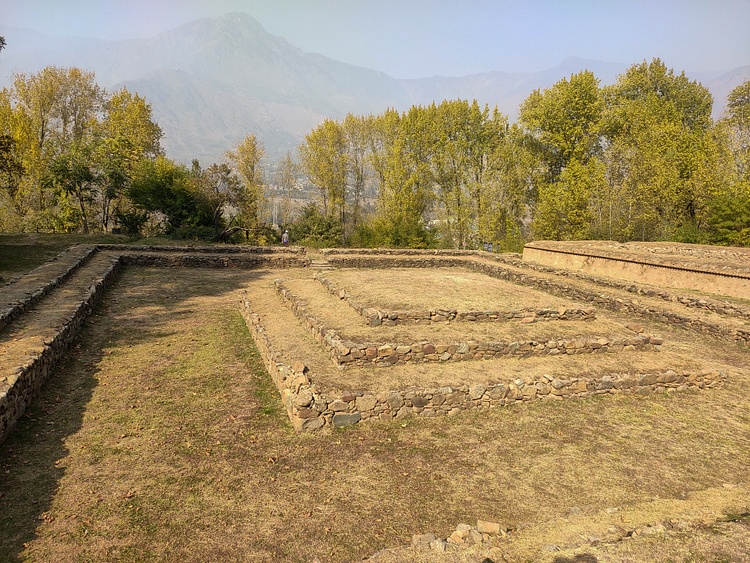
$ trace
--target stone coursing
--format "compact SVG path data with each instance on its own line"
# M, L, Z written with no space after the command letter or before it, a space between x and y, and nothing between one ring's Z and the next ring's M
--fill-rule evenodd
M327 409L327 402L318 391L316 386L312 384L306 366L299 361L291 365L285 363L274 350L271 341L262 325L260 317L252 311L251 305L245 293L240 300L241 313L269 374L280 393L282 402L296 431L308 431L318 429L325 425L326 420L322 413Z
M54 289L62 284L79 268L87 263L99 250L94 246L77 246L65 251L51 259L41 268L50 268L55 271L50 273L55 276L38 287L28 289L19 299L9 303L3 304L3 309L0 313L0 331L15 319ZM14 282L22 286L23 276ZM57 264L61 268L56 268Z
M645 318L677 325L690 330L750 346L750 329L723 326L703 319L681 315L674 312L643 305L636 302L609 296L559 281L540 277L503 267L500 263L494 264L485 261L467 260L445 256L427 257L405 257L382 258L364 255L330 255L328 261L336 267L375 268L408 267L416 268L439 267L463 267L501 279L539 289L562 297L591 303L596 306L620 312L625 312ZM543 271L565 275L565 271L545 267Z
M121 260L114 258L112 264L103 275L92 283L86 295L78 304L71 315L63 324L52 338L44 342L43 349L33 350L26 362L11 375L0 380L0 443L5 440L36 395L43 383L64 356L82 323L87 318L106 290L110 286L122 264Z
M659 288L653 288L630 282L625 282L609 278L604 278L581 272L560 269L530 262L524 262L520 254L516 253L494 253L478 250L429 250L407 249L324 249L323 254L334 256L338 255L345 256L357 255L366 256L431 256L476 257L486 260L492 260L519 268L544 272L588 281L602 286L614 288L645 296L656 297L672 302L678 302L690 308L704 308L721 315L740 317L750 319L750 308L744 307L724 301L709 298L678 294Z
M587 321L596 319L596 312L594 308L585 309L563 308L529 308L503 311L495 310L469 311L462 311L440 308L421 311L388 311L366 306L354 299L349 292L338 287L335 283L319 273L315 273L314 278L320 283L333 295L340 298L362 316L368 326L393 326L407 324L423 324L442 323L454 321L459 322L500 322L514 320L528 323L538 321L561 320L578 320Z
M537 379L526 377L500 383L493 383L425 388L411 387L378 392L368 392L364 390L350 390L336 396L328 396L312 381L312 376L303 365L290 366L275 353L258 315L253 312L246 296L241 299L242 314L268 369L278 389L293 425L297 431L311 431L327 427L338 428L369 420L390 420L413 416L434 417L452 415L469 409L505 406L537 400L551 400L609 394L646 394L693 388L711 388L721 383L725 377L723 373L715 370L691 371L668 371L642 374L612 373L600 376L560 377L545 375Z
M120 245L100 245L70 248L33 272L38 278L49 272L52 279L24 293L23 298L9 304L0 314L0 330L57 287L61 286L77 269L83 267L99 250L122 251L113 253L111 266L104 275L93 282L85 298L74 307L74 312L63 325L57 328L54 336L45 342L43 348L30 350L27 363L21 364L10 377L0 377L0 444L4 441L15 426L19 418L30 404L43 383L63 358L78 329L111 284L118 270L125 265L144 265L243 268L268 267L272 268L295 267L305 267L310 264L304 248L246 247L230 251L227 256L224 247L206 247L196 251L198 255L191 255L188 248L134 247ZM15 284L23 284L23 275ZM279 250L280 255L268 255Z
M576 271L560 269L530 262L525 262L512 255L488 255L491 259L520 268L555 274L561 276L579 279L599 285L650 297L657 297L670 302L678 302L689 308L702 308L724 316L738 317L750 319L750 308L743 307L735 304L706 297L699 297L674 293L664 289L645 286L631 282L625 282L609 278L604 278Z
M327 328L306 308L306 303L285 287L281 280L275 280L275 287L282 300L311 332L320 345L327 351L336 365L344 366L348 365L385 367L425 362L440 362L491 359L510 356L521 357L566 355L609 352L659 350L663 341L661 337L640 335L627 337L608 337L520 341L506 342L502 341L484 342L434 343L423 341L412 343L358 343L341 337L335 330Z
M306 254L306 247L296 246L252 246L232 245L198 246L194 245L174 246L136 245L102 244L98 244L98 248L104 250L126 252L130 253L135 252L182 253L199 254Z
M536 241L526 244L527 248L549 252L605 259L698 273L709 273L733 277L750 282L750 266L746 265L750 255L747 251L718 253L713 249L695 247L690 250L673 245L663 247L633 246L644 251L641 255L625 253L605 247L600 244L581 248L577 246L571 246L569 241ZM683 259L678 255L689 256L694 259ZM737 263L727 263L727 259L735 259ZM721 257L717 263L711 259ZM632 245L624 244L625 249Z
M214 255L209 253L199 254L187 254L152 252L123 252L122 257L125 264L129 266L187 267L254 269L255 268L269 268L273 269L286 268L298 268L309 267L310 259L301 254L279 255L252 254Z

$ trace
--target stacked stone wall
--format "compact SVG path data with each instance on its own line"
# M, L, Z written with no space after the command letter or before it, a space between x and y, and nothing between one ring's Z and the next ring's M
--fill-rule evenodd
M271 269L288 268L300 268L309 267L310 259L301 254L280 255L248 254L225 255L221 254L213 255L209 253L201 254L190 254L135 252L126 252L121 255L124 263L129 266L185 267L190 268L225 268L248 269L267 268Z
M102 250L125 252L131 253L136 252L180 253L219 254L306 254L306 247L296 246L285 247L283 246L245 246L239 245L197 246L193 245L175 246L141 245L99 244L98 248Z
M356 300L346 291L340 288L333 282L321 274L317 272L313 277L327 289L329 293L341 299L362 316L368 326L392 326L410 324L420 325L455 321L460 322L501 322L515 320L528 323L537 321L566 320L591 321L596 319L596 312L594 308L585 309L563 308L527 308L503 311L495 310L461 311L454 309L437 308L420 311L387 311L365 305Z
M286 304L326 351L337 366L351 365L384 367L417 363L484 360L506 357L519 357L571 355L628 351L658 351L663 341L661 337L641 335L626 337L609 337L518 341L506 342L502 341L482 342L477 341L433 343L425 341L414 343L358 343L341 337L336 330L328 328L309 311L305 302L284 286L281 281L275 280L275 287L282 300Z
M0 379L0 444L8 436L45 381L63 358L81 325L110 286L120 268L127 265L232 268L281 268L310 266L304 248L244 247L227 253L224 247L207 247L190 254L189 248L137 247L118 245L100 245L67 250L39 268L49 268L50 263L59 262L62 267L49 269L55 273L53 278L37 287L29 290L18 302L10 303L0 314L0 330L56 288L62 286L73 273L84 265L100 250L112 251L112 265L101 278L94 280L85 297L70 309L74 312L56 331L53 337L45 341L41 349L32 351L24 364L19 366L11 376ZM268 255L278 250L281 254ZM23 277L14 283L23 283Z
M366 255L334 255L327 258L330 264L337 267L370 268L394 268L463 267L501 279L542 290L556 295L580 301L584 301L596 306L619 312L625 312L645 318L677 325L690 330L750 346L750 329L727 327L702 319L678 314L671 311L643 305L636 302L609 296L559 281L540 277L503 267L501 263L493 264L487 261L465 260L447 257L405 257L383 258ZM564 271L547 267L542 271L565 275Z
M93 282L82 300L76 305L72 314L62 325L54 337L44 342L43 348L29 356L27 362L17 368L14 374L0 382L0 443L5 440L36 395L44 382L63 358L83 322L89 315L113 281L122 264L119 259L115 259L104 275Z
M310 431L328 427L338 428L369 420L390 420L413 416L436 417L456 414L471 409L505 406L538 400L559 400L609 394L640 394L663 393L669 390L682 391L692 388L699 389L716 387L725 379L725 374L717 370L656 372L650 373L612 373L596 377L555 377L548 375L538 378L525 377L499 383L433 387L429 388L411 387L375 392L354 389L332 396L321 390L303 365L290 366L275 353L258 315L252 312L250 302L244 297L241 302L242 314L270 373L279 390L291 421L296 431Z
M23 297L12 303L4 304L4 308L0 313L0 330L2 330L16 318L56 288L60 286L79 268L84 265L98 252L98 248L94 246L85 246L70 249L51 259L47 264L65 262L63 254L75 253L72 261L63 265L58 274L42 285L34 289L29 290ZM14 282L18 283L22 277Z

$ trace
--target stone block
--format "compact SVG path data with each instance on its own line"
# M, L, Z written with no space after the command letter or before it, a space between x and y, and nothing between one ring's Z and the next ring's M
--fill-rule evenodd
M354 413L338 413L334 414L332 420L332 424L334 428L338 428L351 425L358 423L361 419L361 415L358 411Z

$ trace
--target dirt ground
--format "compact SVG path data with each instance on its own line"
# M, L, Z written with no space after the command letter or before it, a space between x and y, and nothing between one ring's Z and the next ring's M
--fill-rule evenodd
M573 357L552 367L564 371L706 365L723 367L731 377L718 389L646 396L609 396L472 411L445 418L367 424L309 435L294 435L238 311L239 292L246 290L276 343L291 360L299 356L334 387L351 385L354 372L337 370L278 300L272 285L279 272L127 268L86 325L63 368L49 380L14 434L0 448L0 561L232 561L349 562L409 543L413 534L431 532L444 539L460 522L474 524L478 519L499 522L510 532L484 547L440 556L404 550L382 554L380 561L534 561L742 560L750 550L746 515L750 510L750 374L748 349L671 327L639 321L646 331L666 338L662 352ZM470 362L397 370L360 370L358 385L387 385L406 378L443 382L496 377L551 368L530 360ZM665 529L657 535L623 540L628 532L661 524ZM621 326L634 320L606 313L606 321Z

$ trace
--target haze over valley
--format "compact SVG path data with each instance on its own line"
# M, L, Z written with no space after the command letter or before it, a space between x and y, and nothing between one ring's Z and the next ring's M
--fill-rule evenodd
M254 17L237 12L218 17L197 20L146 39L112 40L50 37L31 31L0 26L0 36L6 37L7 47L0 55L0 87L11 86L13 72L34 73L48 65L75 66L96 72L97 83L111 91L123 85L145 97L152 104L154 117L164 131L163 145L168 156L187 163L194 158L205 164L221 161L225 151L249 133L257 134L272 161L289 152L294 153L305 135L325 118L341 119L347 114L378 114L391 107L400 110L445 99L472 99L497 107L514 121L520 104L535 88L548 88L556 82L582 70L591 70L603 84L610 84L631 65L642 61L607 62L570 57L552 68L537 72L491 72L454 77L433 76L399 80L382 72L341 62L315 53L305 52L280 37L268 33ZM750 64L727 71L693 72L689 69L673 68L708 87L714 96L714 117L720 116L728 91L750 78Z

